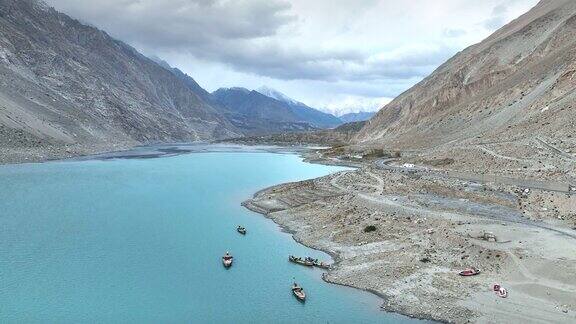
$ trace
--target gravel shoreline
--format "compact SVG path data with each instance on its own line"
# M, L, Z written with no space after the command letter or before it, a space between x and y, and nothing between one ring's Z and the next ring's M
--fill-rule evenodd
M341 261L341 257L336 253L330 250L325 249L321 246L312 244L301 239L297 236L298 230L282 223L272 217L269 216L269 211L259 207L255 204L252 203L252 199L242 202L242 206L271 220L280 227L281 231L292 235L294 241L309 248L320 251L321 251L331 256L333 263L332 267L337 266ZM374 289L358 287L354 285L348 284L331 279L328 273L332 270L326 270L328 271L321 276L323 280L328 283L360 290L370 293L382 299L381 309L387 312L396 313L416 319L425 320L429 320L439 322L447 322L432 318L432 317L423 315L417 316L410 314L401 313L393 309L386 309L386 295ZM264 193L269 190L280 185L276 185L261 190L253 195L255 199L260 193Z
M127 150L135 147L139 143L107 143L95 145L84 145L80 144L68 145L62 145L15 148L13 147L2 147L2 152L0 155L0 165L7 164L38 163L52 161L62 160L110 152Z
M296 242L329 253L335 260L335 266L323 278L328 282L369 291L383 298L382 309L416 318L457 323L477 322L488 323L517 321L570 323L576 319L576 286L576 272L571 270L576 262L576 241L568 224L576 218L563 223L542 216L540 205L550 201L560 206L559 214L566 215L574 206L574 196L563 196L558 193L532 191L529 195L518 194L518 188L456 180L429 178L385 170L377 170L366 164L362 168L308 181L278 185L260 191L242 205L269 218L293 235ZM478 266L484 271L480 276L469 278L458 277L457 271L469 266ZM509 299L500 299L489 289L495 281L509 288ZM486 241L479 238L484 233L494 234L499 242ZM362 230L369 224L377 225L376 233L366 233ZM547 228L531 226L533 222L542 222Z

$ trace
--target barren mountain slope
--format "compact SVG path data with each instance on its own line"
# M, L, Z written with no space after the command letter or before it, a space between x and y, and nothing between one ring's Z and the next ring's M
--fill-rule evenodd
M475 144L510 141L522 146L534 146L536 139L551 144L564 153L573 149L576 132L576 26L576 1L564 0L543 0L529 12L507 25L479 44L470 47L452 58L428 77L384 107L366 126L355 139L357 144L403 150L445 148L450 149L458 145L467 146Z
M224 109L220 110L234 125L240 129L247 135L261 135L278 133L308 131L316 128L312 121L303 119L295 112L291 106L283 102L267 96L257 91L237 87L235 88L222 88L217 90L211 94L212 101Z
M19 161L24 156L34 159L62 156L63 150L71 154L88 152L139 143L209 139L237 135L237 131L224 117L174 75L127 45L110 37L100 30L85 25L34 0L0 0L0 148L3 161Z

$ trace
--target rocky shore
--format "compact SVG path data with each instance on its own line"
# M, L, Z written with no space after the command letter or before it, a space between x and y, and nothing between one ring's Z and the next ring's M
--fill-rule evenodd
M454 179L432 170L417 172L410 168L383 168L372 162L355 162L361 168L312 180L275 186L259 192L251 199L245 202L244 206L271 219L291 232L296 240L310 247L322 250L334 256L337 264L324 276L327 281L374 292L383 298L383 309L416 317L456 323L478 322L483 323L535 322L573 323L576 319L576 195L564 192L542 190L488 182L476 182ZM479 267L483 273L474 277L460 277L457 272L468 267ZM491 288L496 282L508 289L508 298L498 297Z

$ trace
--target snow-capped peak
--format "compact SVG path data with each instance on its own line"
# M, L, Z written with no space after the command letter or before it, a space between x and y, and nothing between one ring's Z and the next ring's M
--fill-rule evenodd
M287 103L291 105L301 105L301 103L295 100L276 90L265 86L263 86L255 90L260 93L262 93L261 94L279 101Z

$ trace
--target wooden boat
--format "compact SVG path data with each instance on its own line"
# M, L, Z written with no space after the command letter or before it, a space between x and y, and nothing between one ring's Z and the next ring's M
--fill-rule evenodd
M308 260L303 259L299 257L297 257L290 255L289 257L289 261L295 263L305 266L309 266L310 267L314 266L314 263Z
M315 262L314 265L315 266L319 268L326 269L330 269L330 266L332 265L319 261L321 262Z
M226 252L226 253L222 258L222 260L224 267L228 268L232 266L233 260L233 256Z
M294 283L294 284L292 287L292 291L295 297L299 300L303 302L305 301L306 297L306 295L303 288Z
M319 261L318 259L314 259L310 257L306 257L304 260L308 262L312 262L313 266L318 267L324 269L329 269L330 267L330 265L326 263L322 262L324 261Z
M501 287L500 287L496 293L499 297L503 298L507 298L508 294L507 290L505 288Z
M475 268L470 268L459 272L459 275L462 276L474 276L480 274L480 270Z
M247 231L246 228L242 227L243 226L238 226L237 229L238 232L243 235L246 235Z

